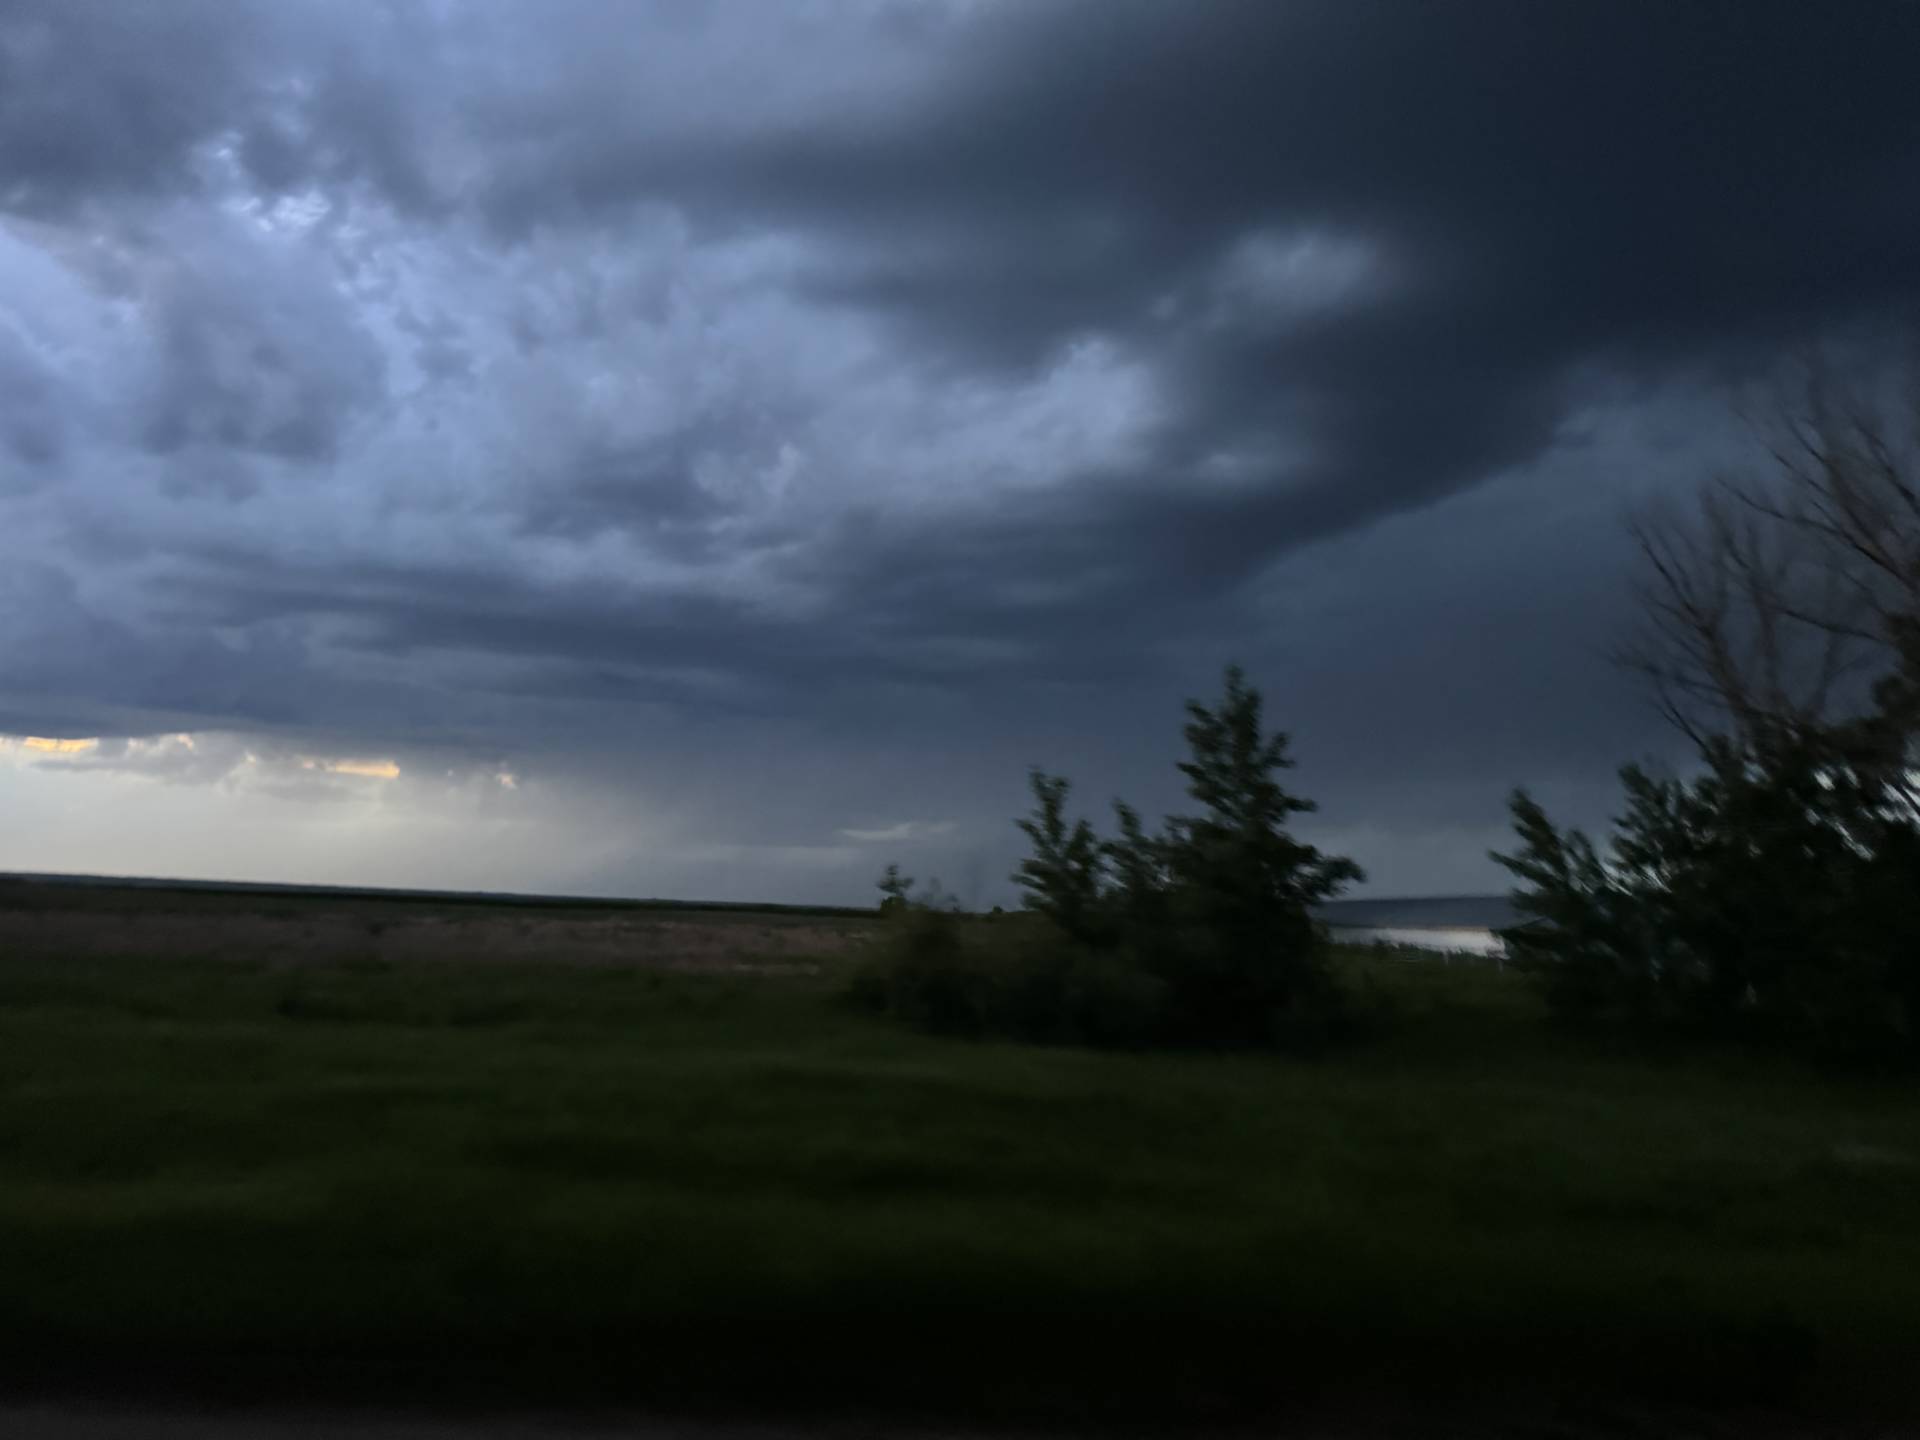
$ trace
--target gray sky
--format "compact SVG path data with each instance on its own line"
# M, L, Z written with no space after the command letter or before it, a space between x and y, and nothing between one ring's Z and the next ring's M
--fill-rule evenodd
M1176 806L1179 703L1241 660L1294 740L1317 840L1360 858L1377 894L1497 889L1506 790L1524 782L1571 818L1603 818L1616 764L1672 745L1603 652L1631 610L1623 515L1750 457L1731 404L1784 355L1815 344L1870 348L1911 319L1920 288L1920 6L1609 0L1422 5L1340 0L865 0L698 4L627 0L0 0L0 735L0 867L774 899L864 900L888 859L981 902L1005 898L1028 764L1068 772L1095 813L1120 794L1155 812Z

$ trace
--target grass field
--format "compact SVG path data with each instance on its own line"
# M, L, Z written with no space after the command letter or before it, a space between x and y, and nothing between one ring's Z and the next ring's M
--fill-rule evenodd
M1352 1402L1507 1404L1553 1395L1694 1405L1785 1404L1831 1413L1915 1408L1909 1371L1920 1335L1920 1096L1907 1084L1835 1079L1742 1057L1650 1058L1547 1027L1522 981L1486 969L1352 959L1394 999L1394 1023L1361 1051L1322 1060L1101 1055L931 1041L849 1012L833 999L843 947L710 974L636 960L396 959L356 948L330 958L247 931L259 952L143 955L137 916L121 953L34 948L17 928L0 961L0 1380L16 1392L120 1389L492 1403L764 1405L1002 1418L1211 1417Z

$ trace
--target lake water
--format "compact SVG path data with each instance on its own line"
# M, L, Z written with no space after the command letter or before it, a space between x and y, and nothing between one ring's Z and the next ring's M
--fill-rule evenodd
M1329 933L1336 942L1355 945L1379 944L1410 947L1440 952L1496 957L1504 956L1505 946L1490 929L1458 927L1372 926L1328 925Z

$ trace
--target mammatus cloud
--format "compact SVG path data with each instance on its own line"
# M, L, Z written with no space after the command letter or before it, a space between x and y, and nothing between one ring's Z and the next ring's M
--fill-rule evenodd
M0 732L102 740L89 785L183 778L236 794L234 753L270 756L284 794L426 805L420 775L481 776L492 804L540 811L579 876L645 878L668 839L742 887L783 874L852 891L887 844L949 849L948 869L1002 873L1028 763L1078 774L1094 811L1113 793L1171 805L1179 700L1242 658L1298 739L1310 786L1393 889L1469 873L1434 837L1498 825L1499 795L1520 779L1597 798L1608 764L1659 739L1597 654L1624 611L1620 510L1747 454L1723 424L1727 390L1803 342L1875 345L1920 299L1920 108L1907 77L1920 11L1888 0L1821 17L1800 4L1461 4L888 0L698 7L582 0L478 6L0 0Z

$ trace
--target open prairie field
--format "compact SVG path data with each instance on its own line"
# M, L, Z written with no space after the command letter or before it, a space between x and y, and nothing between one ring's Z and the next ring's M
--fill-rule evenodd
M1920 1098L1907 1083L1838 1079L1743 1056L1658 1057L1553 1030L1513 975L1351 956L1393 1003L1392 1019L1367 1046L1322 1059L1108 1054L934 1041L849 1011L836 993L874 922L850 916L555 909L190 896L107 899L65 908L39 897L0 911L0 1381L9 1393L541 1409L626 1406L1006 1422L1237 1424L1303 1412L1604 1417L1642 1412L1868 1419L1912 1413L1920 1322Z
M825 958L847 953L873 934L872 914L796 907L699 906L672 902L510 901L374 892L52 883L0 877L0 953L74 960L134 957L150 961L207 960L258 961L275 965L420 963L613 965L663 971L715 973L801 967L816 969Z

